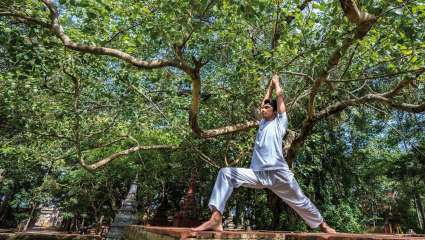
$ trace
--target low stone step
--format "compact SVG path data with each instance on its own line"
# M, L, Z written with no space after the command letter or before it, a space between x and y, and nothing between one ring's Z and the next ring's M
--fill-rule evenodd
M57 232L20 232L16 233L0 233L0 240L101 240L101 237L97 235L87 235L73 234L69 234Z
M391 235L385 234L363 234L341 233L332 234L320 233L290 232L258 231L235 231L213 232L206 231L204 232L194 232L187 228L165 227L146 226L138 225L131 225L126 227L123 240L164 240L187 239L234 239L232 240L241 239L255 239L270 240L274 239L287 240L366 240L425 240L425 235L413 234L412 235L404 234Z

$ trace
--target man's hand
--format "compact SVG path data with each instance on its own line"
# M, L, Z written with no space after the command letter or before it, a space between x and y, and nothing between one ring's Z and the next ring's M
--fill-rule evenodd
M280 86L280 82L279 81L280 79L278 75L277 74L273 74L272 78L272 82L276 89L276 86Z
M280 84L280 78L277 74L273 74L272 78L272 82L275 90L275 92L278 97L283 95L283 94Z
M280 114L281 113L286 111L286 106L285 108L283 93L282 89L280 85L280 79L278 75L277 74L273 74L272 78L272 82L274 86L275 91L277 98L277 110Z
M277 98L277 111L280 112L285 112L286 110L284 102L283 93L282 89L280 86L280 79L279 75L275 74L272 75L272 80L269 85L267 89L266 93L263 99L262 104L263 104L266 99L271 99L272 97L272 91L274 87L275 91Z

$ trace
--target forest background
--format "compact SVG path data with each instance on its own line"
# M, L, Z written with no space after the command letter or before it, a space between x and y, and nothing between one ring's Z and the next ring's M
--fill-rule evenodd
M196 218L203 219L209 216L207 202L218 170L222 167L248 167L257 125L255 113L274 72L280 76L285 95L290 128L285 139L285 155L303 191L315 203L331 226L343 232L381 231L390 223L400 226L403 231L424 232L425 166L425 89L424 73L425 5L422 1L397 0L385 1L315 1L309 0L202 1L62 0L21 1L4 0L0 5L0 225L11 227L26 219L35 220L42 206L58 206L68 229L85 218L87 224L111 222L136 175L139 183L139 218L141 223L152 221L157 216L175 216L179 211L191 179L195 179ZM267 190L237 189L228 203L227 214L232 211L235 223L248 223L258 229L307 231L308 227L294 212Z

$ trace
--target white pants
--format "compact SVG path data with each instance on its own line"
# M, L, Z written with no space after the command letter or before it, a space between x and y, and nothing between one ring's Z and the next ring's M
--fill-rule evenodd
M234 188L237 188L241 186L252 188L268 188L276 194L299 214L311 228L316 228L324 221L320 213L313 203L303 194L293 174L290 170L281 170L253 171L252 169L244 168L221 168L217 177L213 191L210 198L209 205L211 210L215 209L223 213L225 205L231 194Z

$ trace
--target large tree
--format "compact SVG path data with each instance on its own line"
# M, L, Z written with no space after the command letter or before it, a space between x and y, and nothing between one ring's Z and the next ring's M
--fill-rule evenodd
M252 114L270 77L273 72L283 76L291 127L285 142L286 159L291 164L299 150L321 120L334 116L350 107L370 107L381 105L403 111L418 113L425 111L423 88L423 69L424 5L419 1L394 1L376 2L347 0L335 1L254 1L249 3L228 1L171 2L157 1L136 2L132 1L59 1L43 0L39 1L3 1L0 6L2 28L8 33L5 48L14 48L13 31L30 36L33 29L42 41L43 50L64 58L70 55L68 51L96 55L88 61L99 61L104 69L108 67L112 69L105 81L119 75L122 81L115 82L115 90L122 88L136 92L147 99L160 113L165 114L137 83L137 79L164 78L163 85L178 85L177 92L184 95L187 89L191 92L188 126L197 137L208 139L256 127L257 123ZM69 140L75 147L74 153L82 166L89 170L95 170L122 156L145 149L174 147L166 144L142 146L138 144L128 149L118 151L91 164L85 163L80 143L88 136L81 133L80 99L82 78L62 67L62 75L71 80L68 94L74 114L72 133ZM205 159L209 159L198 148L193 147ZM177 93L175 87L173 92L160 96L167 97ZM158 90L154 83L150 90ZM124 133L123 138L132 138ZM202 98L205 103L201 108Z

